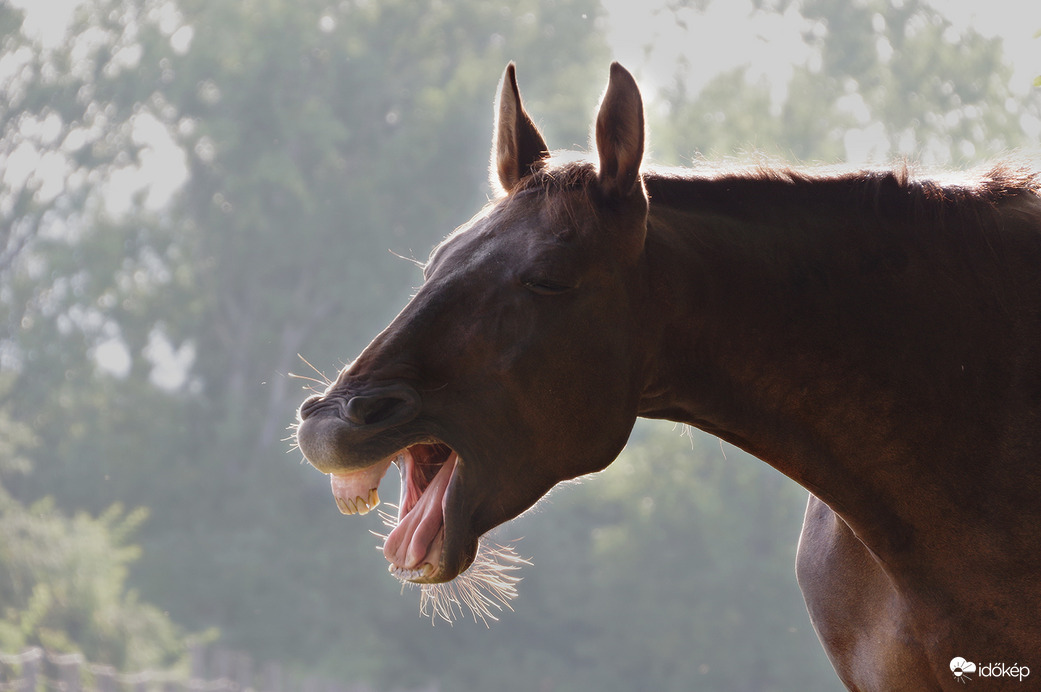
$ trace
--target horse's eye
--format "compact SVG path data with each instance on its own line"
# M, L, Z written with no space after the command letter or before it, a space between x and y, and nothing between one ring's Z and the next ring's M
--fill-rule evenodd
M543 279L536 279L523 282L524 287L536 294L541 295L559 295L572 290L572 286L565 284Z

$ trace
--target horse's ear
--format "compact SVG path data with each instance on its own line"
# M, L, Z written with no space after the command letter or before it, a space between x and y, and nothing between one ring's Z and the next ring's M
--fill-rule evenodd
M628 196L633 190L637 182L644 151L645 138L643 104L637 83L630 73L616 62L611 65L610 82L601 103L595 127L595 138L599 159L599 182L604 196L618 198Z
M492 166L503 189L509 193L523 177L528 175L549 156L548 148L542 136L524 109L517 84L515 67L512 61L507 67L502 79L497 107L497 115L492 150Z

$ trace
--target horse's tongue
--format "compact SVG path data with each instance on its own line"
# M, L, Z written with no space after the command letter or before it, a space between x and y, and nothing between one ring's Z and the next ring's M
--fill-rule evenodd
M330 474L331 488L338 507L343 514L365 514L376 507L379 503L377 489L380 482L390 465L392 459L387 459L372 466L362 469L350 472Z
M428 563L436 568L440 561L441 541L437 541L444 523L443 500L458 458L453 452L424 491L416 503L404 517L400 517L399 523L388 536L384 546L384 555L392 565L410 570L420 568L423 563ZM409 484L409 469L403 469L403 484Z

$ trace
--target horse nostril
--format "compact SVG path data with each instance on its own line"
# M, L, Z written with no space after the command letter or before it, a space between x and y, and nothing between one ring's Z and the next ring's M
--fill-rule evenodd
M357 426L370 426L382 424L403 422L413 417L418 407L417 396L409 390L401 390L384 393L380 396L355 396L348 401L344 409L344 418Z
M357 425L370 425L378 422L390 416L396 407L402 403L400 400L369 397L354 397L347 402L344 414L346 419Z

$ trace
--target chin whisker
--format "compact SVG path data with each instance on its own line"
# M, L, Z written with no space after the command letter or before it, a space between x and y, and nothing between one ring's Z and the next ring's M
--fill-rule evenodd
M469 568L450 582L437 584L422 584L420 608L422 613L431 617L432 623L439 618L451 624L469 611L475 622L480 621L489 627L489 621L498 621L497 613L501 613L504 609L513 610L510 602L518 596L516 586L523 578L515 573L524 565L531 565L530 561L520 557L512 547L494 544L481 539L475 560Z
M483 539L479 542L476 558L469 568L450 582L434 584L418 584L402 579L402 590L420 588L420 611L425 616L429 616L433 625L439 619L451 624L469 613L475 621L490 626L490 621L498 621L497 614L507 610L512 611L511 601L517 597L517 584L523 579L517 573L521 568L532 564L529 560L522 558L510 545L499 545ZM397 517L381 510L377 510L385 526L392 530L397 524ZM388 536L374 531L369 532L385 541Z

